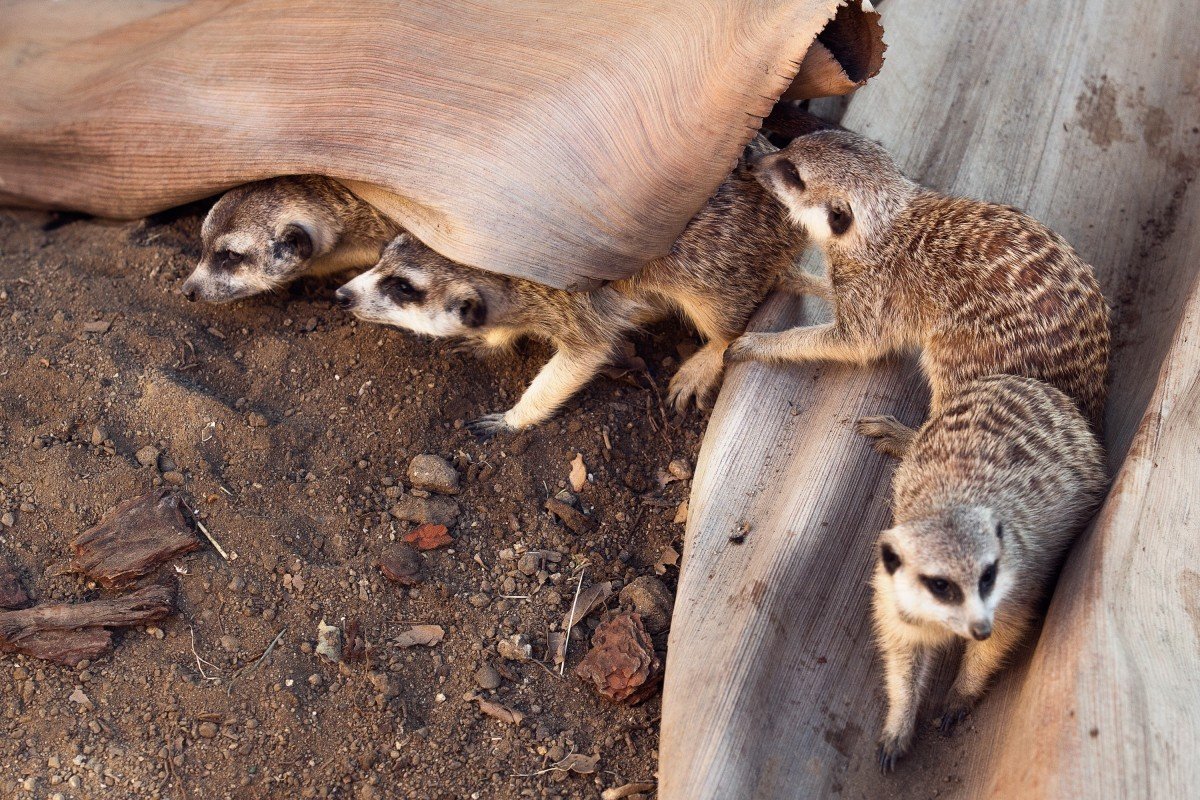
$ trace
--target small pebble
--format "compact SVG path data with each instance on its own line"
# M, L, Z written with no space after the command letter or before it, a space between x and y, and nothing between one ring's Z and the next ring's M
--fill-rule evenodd
M477 684L483 689L492 690L498 688L501 684L501 677L497 670L489 664L484 664L476 671L474 676Z

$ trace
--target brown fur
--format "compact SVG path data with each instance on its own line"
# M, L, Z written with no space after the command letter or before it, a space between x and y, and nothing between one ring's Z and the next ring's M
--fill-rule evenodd
M277 288L303 275L329 274L350 269L364 269L375 263L383 247L398 234L400 227L334 180L317 174L273 178L236 187L221 197L208 214L202 226L203 256L182 290L191 299L225 302Z
M544 420L608 361L619 342L637 327L675 312L694 324L707 343L682 366L670 385L670 401L681 410L693 397L701 404L720 381L723 349L745 329L751 315L803 245L803 234L787 223L780 205L757 183L743 161L687 227L667 256L649 263L636 277L582 293L565 292L520 279L485 272L451 262L408 236L388 247L376 268L339 292L361 316L439 335L467 337L494 347L505 346L526 335L553 342L557 354L515 408L503 415L490 415L475 426L481 432L524 427ZM421 286L424 318L388 318L368 279L404 274ZM463 303L472 307L471 324L456 328L442 310ZM477 295L487 315L482 316L475 305ZM430 326L425 320L436 315L440 322Z
M1074 402L1059 390L1031 378L1000 375L969 381L945 397L941 408L916 432L908 431L898 448L906 453L893 479L895 526L881 535L881 557L875 573L875 627L887 670L889 712L881 747L881 764L886 770L908 749L929 670L938 652L963 637L969 640L941 722L947 732L973 705L1036 620L1066 550L1097 505L1105 485L1102 447ZM938 598L915 576L935 576L949 581L960 593L951 603ZM981 574L994 565L994 589L982 590ZM869 420L864 426L869 435L889 437Z
M798 138L784 150L759 162L758 176L787 207L796 224L828 228L821 244L828 260L828 281L809 277L791 288L829 297L834 307L834 323L771 334L746 334L727 351L730 359L796 360L825 359L863 363L898 350L920 347L922 365L931 384L933 414L943 406L944 398L975 377L991 374L1023 375L1044 380L1075 399L1095 426L1101 422L1106 395L1109 345L1108 310L1092 270L1061 237L1015 208L938 194L904 178L883 148L849 131L826 131ZM832 231L837 213L851 222L843 234ZM788 174L793 168L804 183L802 190ZM818 241L822 232L808 231Z

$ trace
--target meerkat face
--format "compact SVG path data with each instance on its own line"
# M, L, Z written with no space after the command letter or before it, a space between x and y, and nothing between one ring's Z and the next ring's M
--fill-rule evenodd
M755 161L753 169L756 178L787 210L792 223L804 229L811 240L823 247L848 249L864 243L889 221L894 198L911 192L912 184L899 173L887 152L878 144L847 131L827 130L795 138L786 148Z
M341 287L335 294L339 304L366 321L392 325L420 334L440 338L482 335L489 321L489 304L485 297L486 278L477 271L446 259L408 234L400 234L385 249L376 266Z
M183 294L190 300L202 299L209 302L223 303L275 289L298 277L309 269L314 258L331 250L338 234L331 222L282 192L278 182L260 182L235 189L225 194L207 215L202 227L203 256L182 287Z
M902 524L883 533L880 539L878 575L890 585L896 610L903 621L916 626L937 625L961 638L983 640L991 635L995 611L1009 588L1009 578L1003 562L1004 548L1003 526L990 509L979 507L960 507L930 518Z

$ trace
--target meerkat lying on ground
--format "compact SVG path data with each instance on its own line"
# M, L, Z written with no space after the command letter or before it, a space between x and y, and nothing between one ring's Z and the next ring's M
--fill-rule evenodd
M277 288L305 274L331 274L350 269L366 269L376 263L384 246L399 233L400 227L333 179L315 175L278 177L244 185L223 194L207 215L202 226L203 256L181 289L188 300L202 299L211 302L228 302Z
M917 714L939 651L961 639L968 642L940 723L947 734L980 696L1012 650L1034 624L1068 546L1094 510L1105 488L1103 450L1073 400L1054 388L1034 379L1004 375L984 377L945 394L941 408L917 432L893 478L895 525L882 533L873 581L875 630L885 665L888 710L879 750L880 767L888 772L911 745Z
M990 374L1026 375L1048 382L1077 401L1093 425L1100 425L1106 396L1109 344L1108 310L1092 270L1061 237L1014 208L942 195L921 187L901 174L888 153L878 144L845 130L829 130L798 137L780 152L760 159L754 173L788 210L789 217L823 249L828 265L827 279L799 273L782 282L782 288L821 297L833 304L834 322L773 333L746 333L727 349L727 360L825 360L864 363L892 352L917 347L932 390L931 414L940 411L947 395L974 378ZM894 432L888 440L898 455L911 430L886 417L872 420L877 430Z
M634 329L677 311L694 325L708 342L682 365L669 386L669 401L682 411L693 397L702 406L721 380L724 347L744 331L750 317L781 274L788 270L805 241L802 232L787 223L781 206L754 180L743 160L689 225L666 256L649 263L637 276L590 291L574 293L453 263L404 233L386 248L377 266L338 289L339 302L365 320L394 325L429 336L467 338L490 348L505 348L526 335L553 343L557 351L512 409L475 420L470 427L479 436L525 428L546 420L610 360L618 344ZM751 148L775 150L760 137Z

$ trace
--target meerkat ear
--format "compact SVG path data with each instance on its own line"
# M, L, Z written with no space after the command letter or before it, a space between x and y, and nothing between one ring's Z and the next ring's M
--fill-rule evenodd
M839 200L831 203L828 209L828 216L829 226L832 233L839 236L845 234L850 227L854 219L852 211L848 203Z
M293 255L301 259L308 259L312 257L314 250L314 245L312 237L306 229L300 225L291 223L284 227L274 246L274 253L277 258L282 258Z
M487 317L487 306L485 300L481 297L469 297L460 301L457 309L462 323L468 328L478 328L485 324Z
M889 543L882 543L880 547L880 553L881 561L887 573L890 575L894 574L902 564L902 560Z

